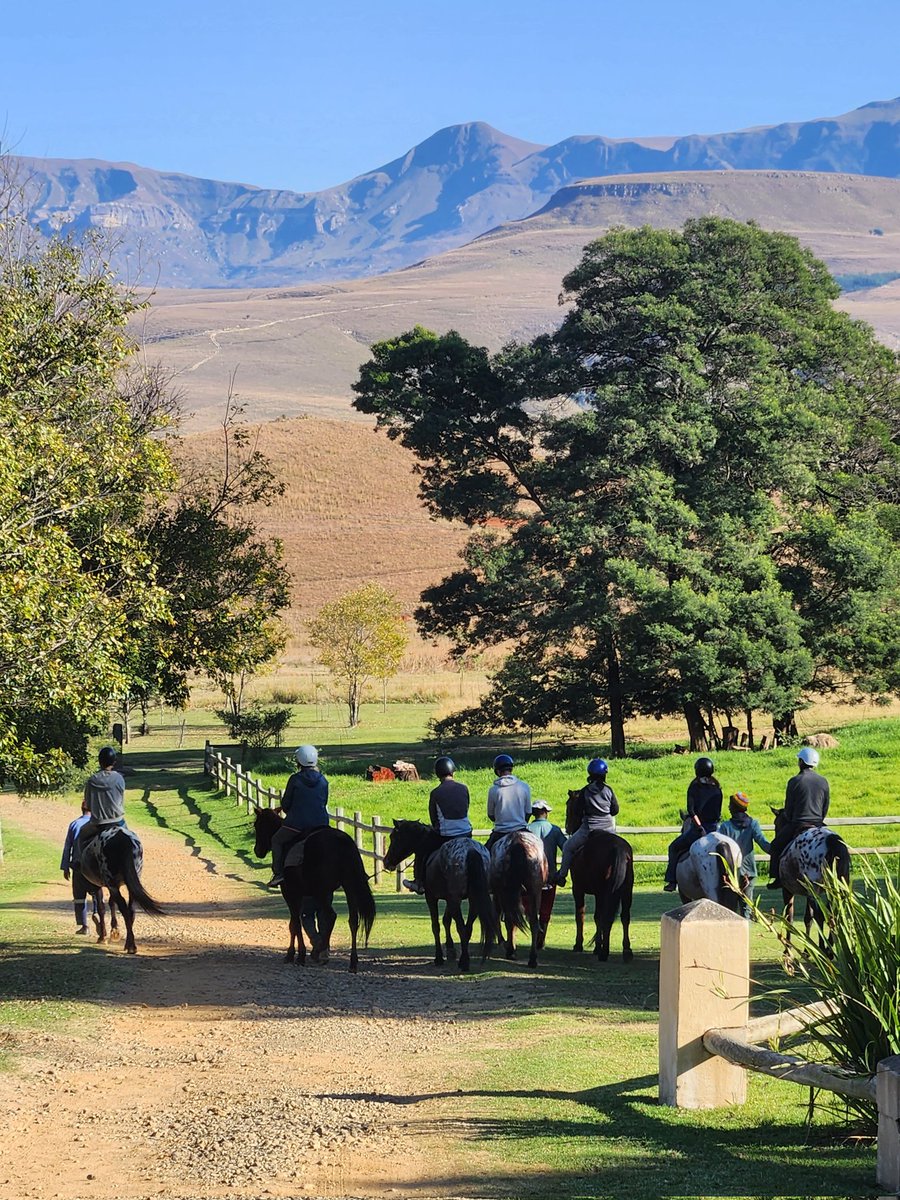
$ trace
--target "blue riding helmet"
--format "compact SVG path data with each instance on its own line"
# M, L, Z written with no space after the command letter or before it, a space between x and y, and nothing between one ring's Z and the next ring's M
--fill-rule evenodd
M588 763L587 772L590 777L605 777L608 772L608 763L603 758L595 758Z
M512 768L514 764L513 759L507 754L499 754L493 761L493 768L497 773L501 770L507 770Z

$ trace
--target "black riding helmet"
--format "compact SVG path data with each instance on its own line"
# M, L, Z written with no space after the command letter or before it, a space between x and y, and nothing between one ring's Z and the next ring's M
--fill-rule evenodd
M447 756L441 756L436 759L434 765L434 770L437 777L442 779L454 774L456 768L453 760Z
M99 764L102 769L107 769L114 765L117 760L118 755L116 749L107 745L99 751L98 758Z
M714 763L709 757L702 757L697 759L694 765L696 778L709 778L713 776L714 770Z

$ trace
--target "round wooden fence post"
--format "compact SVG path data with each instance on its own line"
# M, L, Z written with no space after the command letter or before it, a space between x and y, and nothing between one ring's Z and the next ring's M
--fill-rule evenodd
M338 805L335 809L335 827L338 829L342 829L344 824L345 816L343 808Z
M749 1016L749 923L744 918L705 898L664 913L661 923L659 1002L659 1099L662 1104L693 1109L712 1108L746 1102L746 1070L708 1052L703 1043L703 1033L712 1028L745 1027Z
M876 1089L878 1108L877 1176L877 1183L883 1192L893 1194L900 1192L900 1056L892 1056L880 1061L877 1066Z
M356 845L359 850L363 849L362 813L359 811L354 811L354 838Z
M376 885L381 884L383 873L384 845L384 835L378 828L381 824L381 818L377 815L372 816L373 834L374 872L374 881Z

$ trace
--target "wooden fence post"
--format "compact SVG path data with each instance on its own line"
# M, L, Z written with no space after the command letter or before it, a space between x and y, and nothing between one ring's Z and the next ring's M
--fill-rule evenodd
M384 845L384 835L378 827L382 824L380 816L375 815L372 817L373 833L374 873L374 881L376 885L381 884L383 873Z
M354 811L354 839L358 850L362 850L363 846L362 813L359 811Z
M224 760L225 768L225 781L224 788L226 797L230 795L230 774L233 770L233 765L230 757L226 756Z
M672 1106L697 1109L744 1103L746 1099L746 1070L712 1054L703 1046L703 1034L712 1027L745 1027L749 1013L749 923L744 918L705 898L664 913L661 924L659 1003L659 1102Z
M339 830L343 828L344 820L345 820L344 811L342 807L339 806L335 808L335 827Z
M876 1089L878 1108L877 1176L877 1183L883 1192L893 1194L900 1192L900 1056L895 1055L880 1061L877 1066Z

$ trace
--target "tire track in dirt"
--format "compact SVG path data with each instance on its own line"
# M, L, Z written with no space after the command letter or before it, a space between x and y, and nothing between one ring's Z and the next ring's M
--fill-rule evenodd
M0 1115L6 1118L5 1165L0 1168L0 1200L157 1200L248 1200L260 1197L470 1196L481 1170L470 1148L457 1164L453 1139L466 1132L468 1100L456 1096L451 1076L456 1058L475 1042L482 1053L491 1043L489 1014L509 1010L517 981L502 977L460 981L428 976L425 963L393 950L363 953L358 977L347 972L347 929L339 919L335 952L328 967L299 969L278 960L287 932L279 907L259 887L213 868L170 834L145 833L145 886L167 906L165 918L137 918L138 957L127 957L117 948L77 946L79 951L114 956L113 981L98 1007L95 1032L61 1036L46 1030L14 1034L15 1070L0 1075ZM1 797L1 818L47 840L61 841L69 813L56 802ZM55 902L46 928L56 953L71 931L69 886L61 878L34 901L36 912ZM523 976L520 984L531 992L536 984Z

